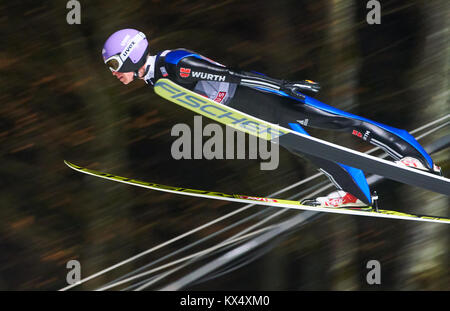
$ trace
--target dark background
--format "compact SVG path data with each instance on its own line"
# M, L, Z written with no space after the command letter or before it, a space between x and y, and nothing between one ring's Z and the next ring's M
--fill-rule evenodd
M64 159L86 167L158 183L225 192L266 195L317 172L308 162L281 149L279 168L274 171L260 171L258 160L173 160L170 155L172 125L179 123L192 124L194 114L163 100L140 80L124 87L104 65L101 56L102 45L109 35L120 28L137 28L148 35L151 54L183 46L233 68L259 71L275 78L298 80L309 79L319 81L323 87L318 99L334 106L395 127L411 130L448 113L449 1L382 1L381 25L367 25L365 1L240 1L236 0L220 1L81 1L81 25L67 25L65 1L5 1L0 4L0 36L3 40L0 56L0 158L0 290L56 290L66 285L66 262L75 258L81 262L83 278L236 209L238 205L159 193L77 174L63 164ZM222 277L190 288L202 290L407 290L449 290L448 226L327 214L285 239L281 239L272 251L248 265ZM377 187L384 209L448 216L448 197L388 181ZM83 285L81 289L93 289L188 243L193 242L239 219L235 217ZM363 151L371 148L345 135L316 130L311 133L322 138ZM370 286L365 282L367 260L378 259L382 266L382 285ZM445 170L449 171L448 150L433 157ZM425 144L448 133L446 128L420 142ZM253 207L251 214L262 207Z

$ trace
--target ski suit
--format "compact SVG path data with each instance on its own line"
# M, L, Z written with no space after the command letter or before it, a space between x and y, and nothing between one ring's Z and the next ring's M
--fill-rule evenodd
M146 63L145 82L152 86L159 78L167 78L178 84L213 100L272 123L280 125L301 133L309 135L303 127L309 126L315 128L343 131L353 135L381 148L395 160L410 156L420 160L429 169L433 169L433 163L431 158L422 147L407 131L388 126L332 107L304 94L291 90L289 81L273 79L262 74L242 71L236 71L194 52L185 49L165 50L154 56L148 56ZM370 190L363 172L359 169L306 154L301 154L320 168L339 189L350 193L368 205L372 203Z

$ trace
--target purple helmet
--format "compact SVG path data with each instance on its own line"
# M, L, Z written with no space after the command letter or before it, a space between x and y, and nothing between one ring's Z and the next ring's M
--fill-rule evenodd
M102 50L103 61L108 65L111 71L126 72L134 72L144 65L148 54L148 43L145 34L135 29L122 29L112 34L106 41Z

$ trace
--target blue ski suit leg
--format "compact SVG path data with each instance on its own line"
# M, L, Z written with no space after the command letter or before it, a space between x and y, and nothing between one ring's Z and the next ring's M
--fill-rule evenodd
M307 158L313 163L320 168L320 169L338 189L343 190L350 193L365 203L370 205L372 202L370 189L365 176L362 170L339 163L337 163L307 154L300 155ZM303 134L310 135L297 123L289 123L289 125L293 130ZM291 152L297 154L288 148L286 148Z
M433 163L430 157L415 139L407 132L345 112L324 104L306 95L303 101L278 91L255 89L238 87L234 97L229 106L253 115L264 120L287 127L304 134L309 134L303 129L303 125L316 128L345 131L375 145L379 146L395 159L399 159L405 156L410 156L420 159L428 167L432 167ZM305 154L301 156L308 158L323 171L338 188L350 193L367 204L371 204L370 190L363 172L359 169Z
M420 160L428 169L433 170L433 162L431 158L421 145L416 141L414 137L404 130L396 128L377 122L346 112L325 104L311 97L306 96L303 103L298 101L294 104L295 108L305 114L310 116L311 121L308 126L324 129L329 129L343 131L347 132L381 148L394 159L398 160L406 156L410 156Z

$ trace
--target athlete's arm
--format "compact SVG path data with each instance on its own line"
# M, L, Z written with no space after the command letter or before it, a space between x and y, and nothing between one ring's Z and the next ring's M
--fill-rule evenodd
M229 69L224 66L209 60L200 58L200 56L188 56L179 60L176 66L175 72L178 82L183 83L188 83L205 80L209 81L213 81L235 83L240 83L240 77L236 73Z
M176 60L176 62L172 62L172 76L175 76L178 83L184 84L203 80L234 83L249 87L254 87L267 90L282 91L293 96L299 96L298 92L306 91L313 93L317 93L320 88L319 84L309 80L298 81L294 82L276 79L260 74L243 71L235 71L213 61L196 54L190 53ZM187 53L187 51L182 52L178 49L179 53Z

